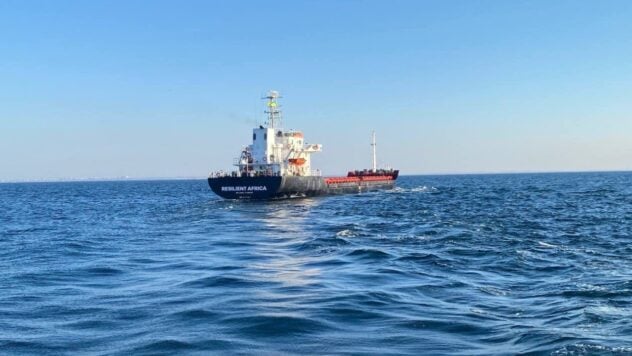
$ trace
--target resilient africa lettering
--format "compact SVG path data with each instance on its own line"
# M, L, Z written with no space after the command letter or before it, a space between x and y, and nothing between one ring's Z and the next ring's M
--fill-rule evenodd
M251 191L267 191L267 187L265 186L222 186L220 191L230 192Z

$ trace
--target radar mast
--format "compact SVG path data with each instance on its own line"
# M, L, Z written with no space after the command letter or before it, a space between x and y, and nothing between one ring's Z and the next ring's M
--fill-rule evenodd
M376 135L374 130L372 133L372 140L371 144L372 148L372 171L375 173L377 170L376 148Z
M277 99L281 97L277 91L271 90L268 95L263 98L268 100L267 104L268 110L264 111L268 116L266 125L270 128L276 128L282 126L280 105L277 104Z

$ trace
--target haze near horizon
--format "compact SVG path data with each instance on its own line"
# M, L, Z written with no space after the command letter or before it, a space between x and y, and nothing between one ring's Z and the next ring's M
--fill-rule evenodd
M284 127L303 130L307 142L323 144L323 152L314 155L313 166L330 175L370 166L370 131L377 131L379 163L400 169L405 174L495 172L632 170L632 61L632 3L627 1L574 2L570 1L392 1L289 1L265 2L155 1L55 1L0 2L0 171L0 181L85 178L144 177L204 177L210 170L231 169L232 160L251 139L251 129L264 121L262 94L273 88L283 94Z

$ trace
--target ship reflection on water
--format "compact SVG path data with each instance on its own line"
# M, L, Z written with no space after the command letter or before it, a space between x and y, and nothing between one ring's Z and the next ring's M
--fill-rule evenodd
M261 215L257 219L262 227L261 234L267 238L256 246L254 253L265 258L265 262L254 262L250 267L260 274L256 277L269 281L276 281L285 286L303 286L318 282L316 277L320 274L319 269L305 266L313 259L295 254L288 254L288 247L294 246L300 249L300 245L309 243L310 235L306 228L309 223L308 218L311 208L317 205L318 201L314 199L302 199L298 201L281 202L270 204L262 204L265 208Z
M321 269L310 265L315 261L315 257L289 252L294 251L301 251L302 247L309 244L312 237L308 231L310 211L320 202L314 199L301 199L290 201L281 201L263 204L255 204L245 203L249 208L258 212L249 215L253 223L259 226L259 230L253 238L257 241L251 253L253 258L245 267L248 279L270 286L266 288L260 288L251 292L251 301L257 309L256 315L264 316L301 318L305 317L305 304L308 300L319 297L315 292L321 283Z

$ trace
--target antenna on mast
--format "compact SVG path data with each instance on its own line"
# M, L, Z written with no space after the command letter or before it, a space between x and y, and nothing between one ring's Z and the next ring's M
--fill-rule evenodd
M376 151L376 138L375 131L372 131L372 144L371 142L372 150L372 171L375 173L377 170Z
M267 126L271 128L280 127L281 125L281 115L280 106L277 102L277 99L281 97L277 91L271 90L268 95L262 98L268 100L267 104L268 110L264 111L268 116L267 122Z

